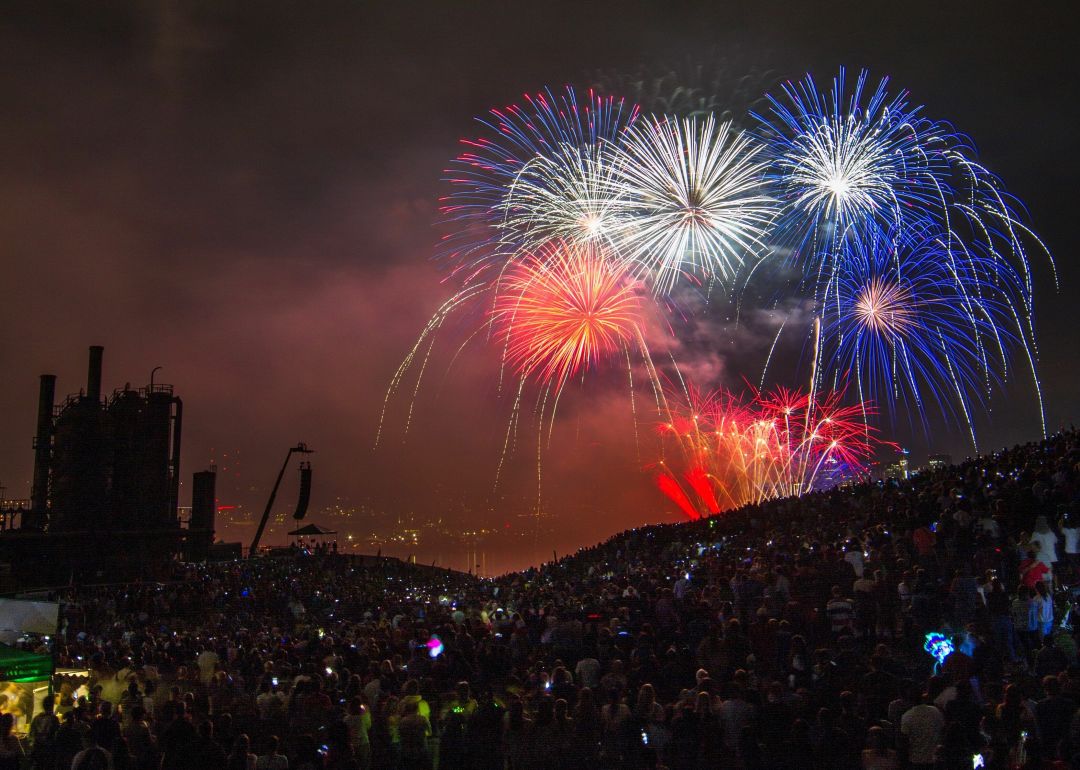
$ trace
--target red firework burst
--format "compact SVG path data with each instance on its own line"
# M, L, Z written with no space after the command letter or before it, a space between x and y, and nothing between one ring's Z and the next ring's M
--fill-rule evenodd
M569 378L614 355L643 344L644 307L641 293L624 268L596 245L556 243L513 264L500 281L492 316L496 339L504 341L507 362L523 377L533 377L561 388Z

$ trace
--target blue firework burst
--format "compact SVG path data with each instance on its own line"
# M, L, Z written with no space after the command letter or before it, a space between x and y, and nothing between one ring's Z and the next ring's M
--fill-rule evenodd
M822 324L819 354L819 377L853 377L861 397L886 406L893 415L899 402L907 405L909 412L925 419L928 411L937 411L966 425L975 441L973 420L992 390L1009 376L1011 356L1019 350L1035 370L1033 352L1016 304L1024 289L1022 276L994 259L958 249L941 230L918 228L902 236L892 231L876 230L864 236L851 231L839 243L832 277L818 298Z
M1049 256L1045 248L1026 224L1022 206L1006 191L1000 179L978 162L976 148L969 138L945 122L923 117L923 107L910 104L907 91L889 93L887 77L870 88L867 70L861 71L850 91L842 68L829 91L822 91L810 75L798 83L786 82L777 95L768 95L768 112L754 115L758 123L757 133L770 164L769 177L783 208L773 235L776 246L802 268L811 283L828 282L843 250L837 245L853 231L863 238L878 238L881 230L906 239L911 231L930 227L940 230L950 250L966 251L1010 265L1022 278L1021 311L1030 324L1032 283L1027 251L1032 245Z

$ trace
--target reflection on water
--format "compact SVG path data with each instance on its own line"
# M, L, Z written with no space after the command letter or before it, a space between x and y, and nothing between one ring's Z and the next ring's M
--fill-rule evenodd
M494 576L551 560L554 553L564 553L580 544L556 543L554 528L546 522L525 522L531 527L505 528L501 531L493 528L479 528L475 530L442 531L436 526L413 526L400 528L387 534L375 533L359 534L331 518L309 517L311 522L337 533L322 539L328 542L336 542L341 553L378 554L469 572L483 576ZM227 542L240 542L246 550L257 528L257 521L232 519L218 522L216 539ZM291 517L286 521L270 521L261 539L261 547L287 546L295 540L286 533L295 528Z

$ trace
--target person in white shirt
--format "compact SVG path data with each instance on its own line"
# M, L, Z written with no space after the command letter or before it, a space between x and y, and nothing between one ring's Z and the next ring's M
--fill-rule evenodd
M285 699L272 683L270 684L264 684L262 692L256 697L256 706L260 719L264 721L269 721L279 717L284 713Z
M864 571L864 559L862 550L858 543L854 541L849 541L846 546L844 556L844 560L851 564L857 578L862 578Z
M675 583L673 589L673 595L676 600L682 600L689 591L691 586L690 576L689 573L684 573Z
M1035 529L1030 538L1032 544L1039 543L1038 558L1053 571L1055 564L1058 560L1056 549L1058 537L1050 528L1046 516L1041 515L1036 518Z
M909 765L916 768L921 767L930 768L935 766L935 752L943 733L945 720L941 711L934 706L924 702L913 707L902 715L900 728L901 742L906 752ZM928 696L924 694L924 701Z
M1060 519L1059 526L1064 540L1063 549L1068 563L1075 568L1080 560L1080 523L1075 515L1067 511Z
M220 659L215 651L208 649L202 649L196 660L200 673L200 680L205 684L209 683L213 676Z
M576 666L574 673L583 686L596 690L600 683L600 671L601 667L599 661L593 657L586 657L579 661Z

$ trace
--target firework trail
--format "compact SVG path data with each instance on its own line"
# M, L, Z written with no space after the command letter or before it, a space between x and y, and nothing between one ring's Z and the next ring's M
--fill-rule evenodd
M700 519L702 516L691 500L683 490L678 480L671 473L663 472L656 476L657 485L661 492L674 502L686 517L692 520Z
M435 335L453 313L486 293L486 287L471 285L465 287L443 303L429 321L412 347L396 370L387 389L380 414L374 447L380 444L385 423L386 413L391 399L403 384L412 367L420 361L419 367L413 390L413 398L410 402L404 432L406 436L411 423L415 398L420 388L429 358L435 342Z

